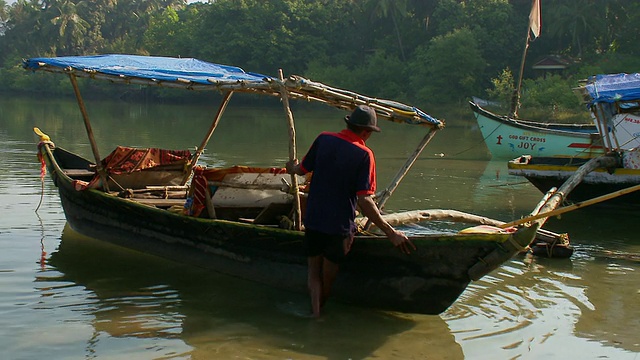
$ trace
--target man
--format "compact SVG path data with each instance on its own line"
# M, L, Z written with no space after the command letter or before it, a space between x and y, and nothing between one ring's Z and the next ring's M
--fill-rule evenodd
M311 299L313 317L319 317L321 309L328 297L341 263L350 249L356 229L354 221L357 205L363 214L385 233L393 245L407 254L416 247L403 232L397 231L383 219L372 197L376 189L376 180L375 159L373 153L365 144L373 132L380 132L375 111L370 107L361 105L345 118L347 128L338 133L323 132L317 137L300 164L296 159L287 163L287 172L302 175L313 171L307 202L304 222L305 228L305 249L308 260L308 287Z

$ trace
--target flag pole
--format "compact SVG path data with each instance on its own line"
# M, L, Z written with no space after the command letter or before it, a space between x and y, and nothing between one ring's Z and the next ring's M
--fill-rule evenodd
M527 29L527 33L525 45L522 57L517 86L514 90L511 101L511 105L509 117L514 118L518 118L518 112L520 105L521 88L525 63L526 58L531 38L531 33L533 33L534 37L539 37L541 28L541 23L540 0L533 0L531 11L529 17L529 25Z

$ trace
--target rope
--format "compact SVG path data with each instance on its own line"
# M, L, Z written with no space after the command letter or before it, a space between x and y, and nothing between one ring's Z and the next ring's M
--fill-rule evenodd
M513 245L515 249L519 250L521 252L527 251L530 249L529 245L525 246L520 245L517 241L515 241L512 235L507 238L509 242Z
M41 177L41 194L39 202L35 210L36 214L37 213L43 201L44 195L44 179L45 178Z
M482 143L486 143L486 140L496 131L504 124L500 123L501 124L497 127L490 133L480 141L479 142L464 150L454 154L449 157L455 157L466 152L471 150L476 147L480 144Z
M40 162L41 166L40 170L41 188L41 193L40 200L37 207L35 210L36 214L42 204L44 196L44 181L46 174L46 164L44 158L44 157L40 151L38 151L38 158Z

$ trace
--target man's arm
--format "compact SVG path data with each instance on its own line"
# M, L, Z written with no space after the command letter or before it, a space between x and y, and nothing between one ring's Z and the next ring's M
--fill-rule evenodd
M416 250L415 246L407 236L402 232L395 229L383 219L377 206L370 195L358 195L358 204L364 216L365 216L370 220L382 231L383 231L395 247L399 247L401 251L407 254L411 253L411 249Z

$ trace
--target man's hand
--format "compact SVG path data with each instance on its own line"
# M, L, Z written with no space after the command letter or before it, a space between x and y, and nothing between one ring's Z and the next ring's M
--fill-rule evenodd
M399 249L406 254L410 254L411 251L417 249L415 245L408 238L404 233L395 229L383 219L377 206L370 195L358 195L358 204L363 214L367 217L382 231L383 231L395 247Z
M300 175L300 168L299 164L298 159L292 159L294 160L289 160L286 164L286 169L287 173L292 174L296 174Z
M410 254L412 250L410 249L416 250L416 247L408 237L402 232L394 229L393 232L387 235L390 240L394 246L394 247L399 248L402 252L406 254Z

